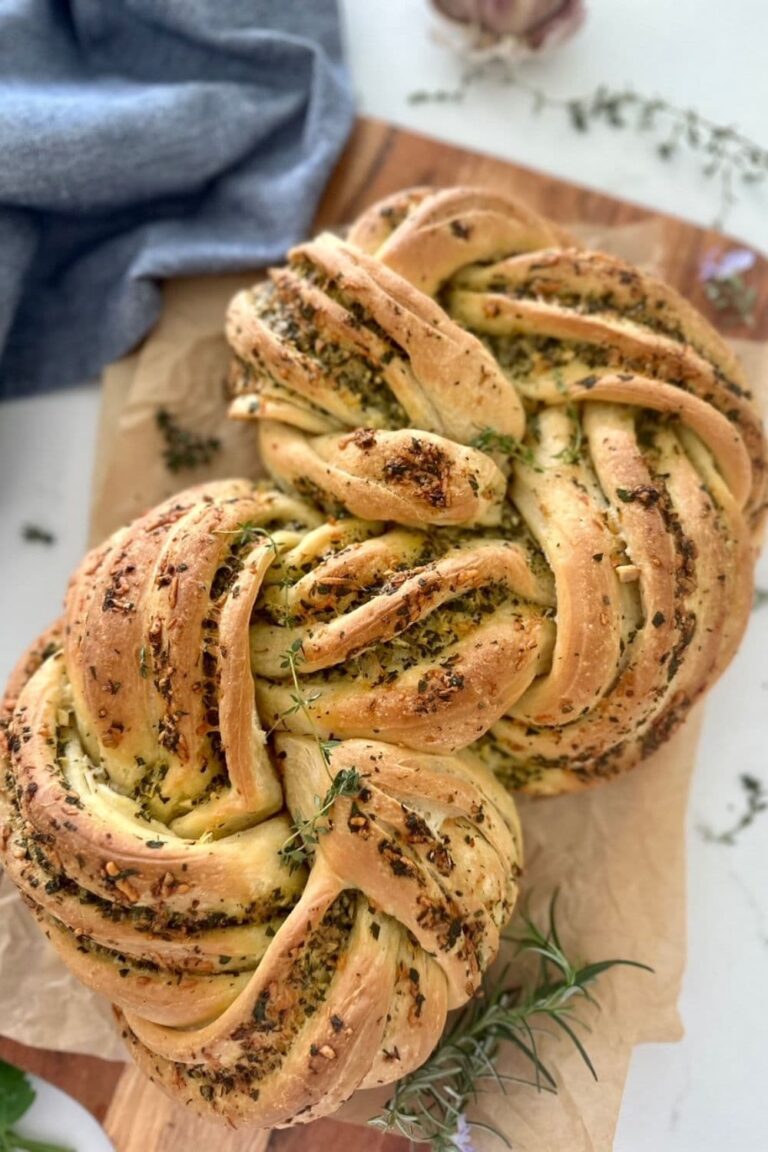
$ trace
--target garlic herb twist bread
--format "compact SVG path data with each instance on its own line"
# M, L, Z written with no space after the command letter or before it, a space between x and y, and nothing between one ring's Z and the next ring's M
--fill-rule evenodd
M418 711L419 644L393 651L394 617L406 612L421 632L450 597L481 598L500 582L546 601L552 591L534 579L518 548L472 541L436 556L425 535L352 520L328 524L306 503L241 481L223 481L188 490L159 506L89 554L71 582L64 619L21 662L7 691L2 721L2 862L59 953L78 978L116 1004L125 1040L140 1067L197 1111L264 1127L307 1121L335 1110L355 1089L395 1080L422 1063L440 1038L447 1011L475 994L515 902L522 853L515 806L479 759L449 751L471 741L476 702L466 703L458 682L489 642L469 621L445 659L445 686L425 670L431 707ZM393 703L369 714L349 665L357 645L404 680ZM329 699L316 699L315 678L330 669ZM527 626L514 621L506 640L515 651ZM307 845L297 860L285 847L303 843Z
M335 1110L354 1090L398 1079L424 1061L440 1037L447 1011L475 995L515 902L521 863L520 832L508 787L544 795L578 789L628 768L659 745L727 664L741 637L751 601L754 540L765 508L765 451L761 426L736 360L721 339L676 293L616 259L577 249L563 232L499 193L415 189L371 208L344 239L324 235L296 249L265 283L235 297L230 310L232 416L257 421L262 455L280 491L233 479L192 488L158 506L89 554L71 582L64 617L21 662L7 691L0 728L2 861L59 953L79 978L114 1002L128 1047L149 1075L200 1112L265 1127L308 1121Z
M577 789L629 767L662 743L731 659L745 627L752 596L753 542L765 508L765 449L762 427L738 362L719 335L673 290L612 256L579 250L563 232L504 195L480 189L421 189L398 194L363 213L344 240L326 234L291 251L287 265L233 300L228 317L233 417L258 420L261 454L277 483L327 509L423 529L432 542L459 531L465 540L513 544L540 592L503 582L493 590L498 604L486 620L487 634L520 618L531 646L502 719L478 708L478 752L510 786L541 795Z

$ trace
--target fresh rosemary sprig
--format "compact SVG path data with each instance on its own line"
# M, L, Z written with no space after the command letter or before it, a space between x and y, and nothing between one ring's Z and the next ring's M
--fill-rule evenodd
M557 1092L557 1080L539 1053L535 1036L544 1022L557 1026L571 1041L594 1078L598 1075L574 1027L583 1023L575 1014L576 1005L583 1000L595 1004L590 987L601 974L616 966L625 965L651 971L646 965L626 960L609 960L588 964L576 964L567 958L560 941L555 921L556 893L550 903L547 929L541 930L527 915L523 915L524 933L515 939L519 955L539 956L538 978L531 987L507 984L508 967L494 985L485 988L484 998L473 1000L451 1025L426 1063L399 1081L383 1112L369 1123L380 1130L396 1132L415 1142L429 1144L435 1152L453 1152L458 1147L467 1147L470 1128L486 1128L508 1147L512 1147L507 1135L486 1124L467 1119L466 1108L484 1089L484 1084L495 1083L504 1093L509 1082L523 1083L543 1091ZM497 1070L495 1058L502 1042L513 1045L531 1068L531 1077L506 1075Z
M311 818L305 820L298 814L293 826L294 831L281 847L278 854L292 872L307 863L318 842L319 836L330 831L331 827L326 818L338 797L357 797L362 787L362 778L356 769L343 768L334 777L324 797L315 797L316 809Z
M209 463L221 449L221 444L218 438L201 436L181 427L175 417L164 408L160 408L155 415L156 425L163 437L165 444L162 455L168 470L173 473L188 469L193 469Z
M413 104L461 102L470 88L485 81L495 81L507 87L513 87L530 96L533 114L554 110L566 115L576 132L584 133L599 123L615 130L629 129L656 136L655 150L660 159L668 161L684 149L702 156L702 175L719 183L720 201L719 224L737 199L736 186L762 183L768 176L768 149L758 144L732 126L720 124L692 109L679 107L664 99L645 96L630 89L613 89L601 83L593 92L577 97L563 98L552 96L541 88L524 80L515 61L500 55L468 63L455 89L412 92L407 99Z
M498 451L510 457L520 460L529 465L533 465L533 453L530 447L521 443L517 438L501 433L490 427L486 427L470 442L470 446L486 452Z
M755 587L753 605L753 610L756 610L768 604L768 589L756 588Z

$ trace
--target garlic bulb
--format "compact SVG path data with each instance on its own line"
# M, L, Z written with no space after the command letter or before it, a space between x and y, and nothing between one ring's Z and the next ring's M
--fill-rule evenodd
M433 0L433 4L442 15L453 21L471 26L480 32L486 42L510 38L529 50L536 51L558 45L575 33L583 22L586 12L585 0Z

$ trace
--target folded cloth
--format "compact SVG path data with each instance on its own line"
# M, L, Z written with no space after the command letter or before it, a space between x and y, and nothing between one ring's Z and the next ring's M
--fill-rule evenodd
M352 124L352 101L343 65L336 0L31 0L2 0L0 16L0 396L26 394L82 381L132 348L154 323L160 304L159 278L186 274L231 271L273 262L309 228L319 196Z

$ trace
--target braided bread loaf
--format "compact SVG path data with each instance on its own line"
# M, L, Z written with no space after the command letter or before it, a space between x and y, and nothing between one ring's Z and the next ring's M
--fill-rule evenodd
M201 1112L266 1127L307 1120L331 1112L358 1087L391 1082L423 1062L440 1037L447 1011L475 993L515 901L521 856L516 814L509 796L482 762L443 750L472 740L476 702L457 688L430 688L449 733L441 735L430 710L410 714L418 694L405 672L399 694L372 719L348 677L346 701L332 677L323 724L313 720L315 672L342 666L358 644L386 659L399 612L436 612L450 580L477 595L507 573L528 600L551 594L536 584L519 549L470 542L435 560L424 535L351 520L330 524L297 499L228 480L189 490L159 506L90 554L71 582L65 617L18 666L3 707L2 862L63 959L81 980L113 1001L135 1060L157 1081ZM467 637L446 665L449 682L480 659ZM322 735L340 727L350 739L327 741ZM392 648L393 669L411 658ZM333 619L341 587L345 615ZM380 590L358 602L370 583Z
M439 629L418 630L418 643L435 658L429 676L475 633L486 639L472 705L464 683L461 734L483 729L474 748L509 786L540 794L576 789L626 768L658 747L728 663L743 633L751 601L754 537L765 506L765 449L761 425L735 356L706 322L674 291L611 256L578 250L561 231L505 196L487 191L415 189L373 206L353 225L345 242L326 234L292 251L287 266L232 301L227 332L236 356L231 372L232 417L259 421L261 455L278 483L329 510L421 528L431 556L469 556L484 590L469 603L469 614L483 617L468 625L466 596L442 603ZM354 690L376 690L383 705L392 686L366 656ZM395 738L419 748L419 738L400 728ZM408 644L412 620L404 616L397 633ZM437 738L458 747L451 724Z
M743 630L751 594L752 543L764 506L764 439L737 364L718 336L673 292L610 257L577 251L560 231L497 193L415 190L373 208L354 225L345 243L327 236L297 249L267 283L235 298L229 315L234 417L258 420L263 457L283 492L230 480L187 490L92 551L72 581L64 620L21 662L3 703L2 861L60 954L80 978L116 1003L127 1044L147 1073L198 1110L264 1127L305 1121L333 1111L355 1089L396 1079L423 1062L440 1035L447 1011L475 993L515 900L522 851L514 806L500 782L538 794L576 789L631 765L663 741L729 660Z

